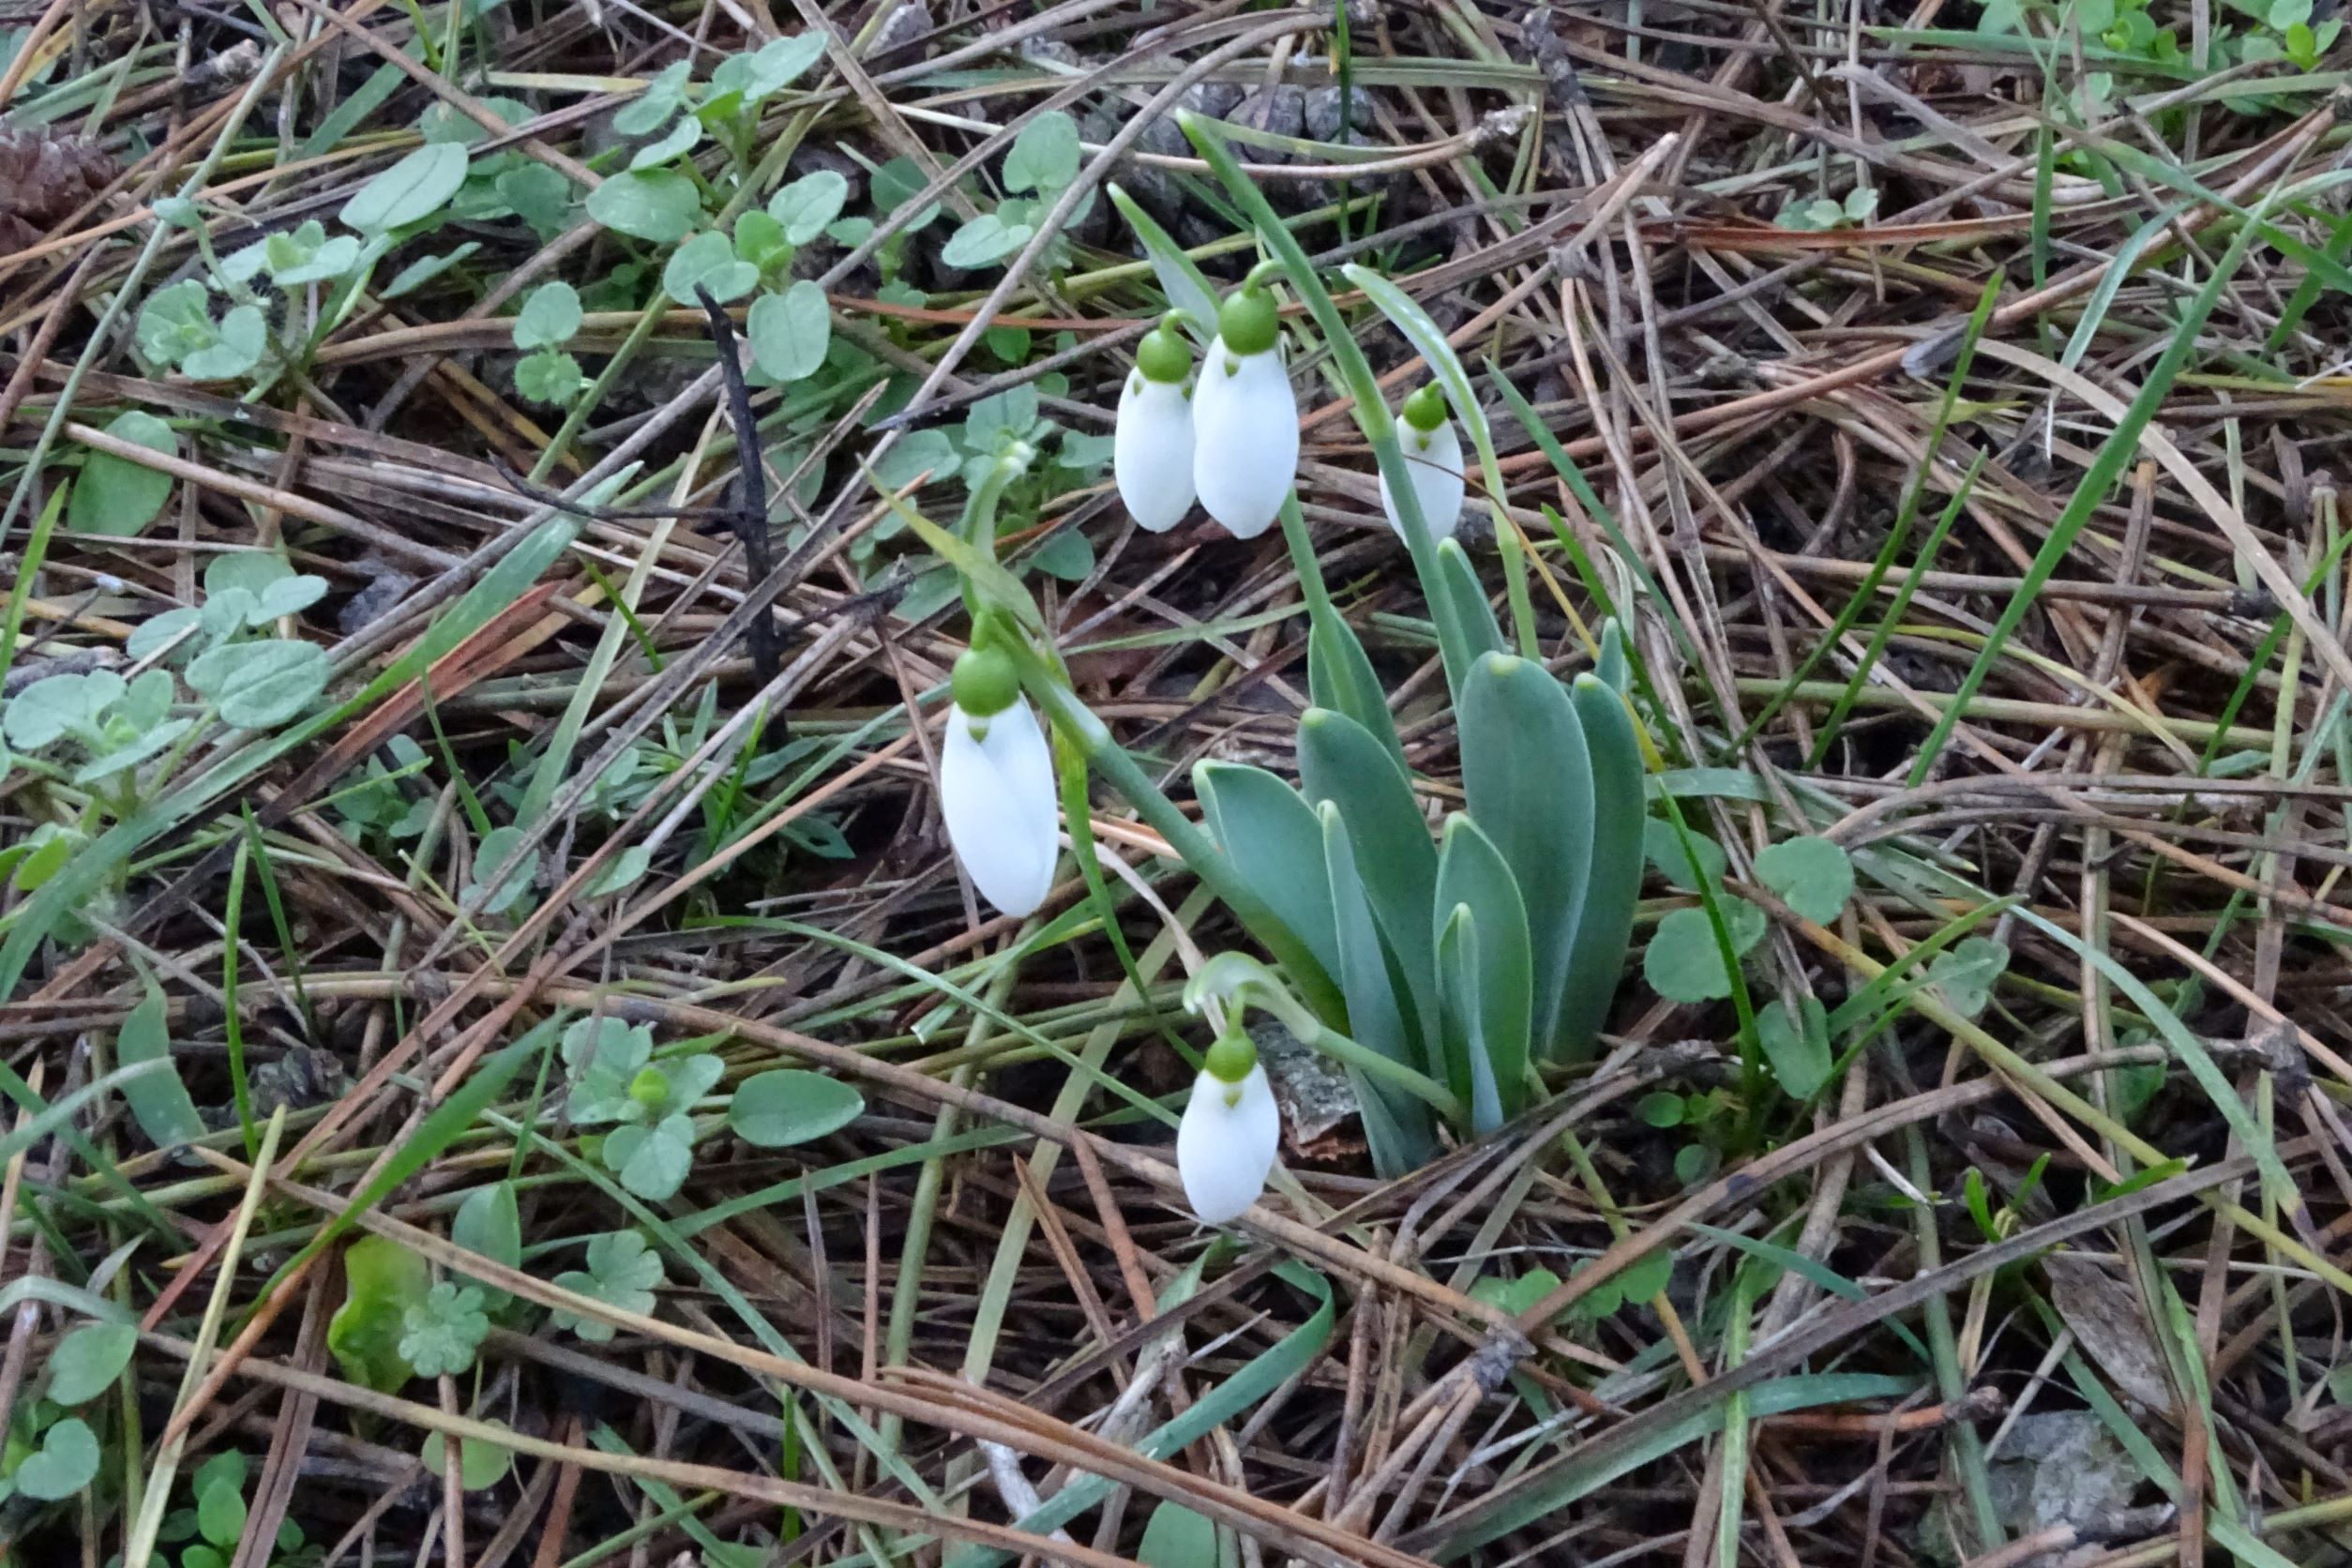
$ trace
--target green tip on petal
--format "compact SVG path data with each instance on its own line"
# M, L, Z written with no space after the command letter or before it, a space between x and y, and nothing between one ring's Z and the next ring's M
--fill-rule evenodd
M1148 381L1163 384L1182 383L1192 368L1192 354L1188 343L1165 322L1139 340L1136 361L1138 369Z
M1273 350L1278 334L1278 310L1273 296L1263 289L1253 285L1246 285L1226 299L1219 310L1218 335L1228 351L1236 355L1253 355Z
M1210 1048L1204 1058L1204 1070L1222 1082L1234 1085L1244 1081L1258 1064L1258 1054L1253 1044L1244 1033L1235 1029L1221 1036Z
M1011 656L993 645L970 648L956 660L951 678L951 689L956 705L973 717L989 717L1010 707L1018 695L1018 679Z
M1446 423L1447 406L1442 391L1437 384L1433 382L1424 385L1406 400L1402 411L1404 421L1422 432L1433 432Z

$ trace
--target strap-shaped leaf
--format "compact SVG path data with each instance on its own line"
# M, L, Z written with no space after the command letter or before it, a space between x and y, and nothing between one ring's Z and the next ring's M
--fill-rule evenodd
M1624 628L1612 617L1604 622L1599 638L1599 651L1594 669L1598 678L1621 695L1629 689L1631 671Z
M1575 683L1572 701L1582 726L1591 771L1593 811L1591 869L1551 1047L1553 1060L1577 1061L1587 1054L1609 1010L1624 964L1643 868L1644 771L1633 718L1621 695L1591 674L1583 674Z
M1107 185L1108 196L1138 238L1170 307L1186 312L1189 334L1205 349L1217 331L1217 300L1214 289L1180 245L1116 183Z
M1522 899L1510 866L1498 849L1469 816L1457 812L1447 819L1440 857L1432 938L1439 950L1439 978L1448 1049L1462 1058L1450 1065L1462 1080L1455 1092L1470 1105L1474 1131L1485 1133L1523 1108L1529 1059L1530 991L1528 926Z
M1308 641L1309 690L1314 705L1345 714L1364 727L1384 746L1400 771L1407 765L1384 694L1356 632L1335 611L1313 615Z
M1194 781L1213 837L1236 870L1335 978L1340 975L1322 829L1315 812L1287 782L1262 768L1205 761L1194 769Z
M1379 929L1402 972L1414 1019L1437 1018L1437 992L1429 912L1437 877L1437 852L1405 772L1364 727L1344 714L1317 707L1303 716L1297 739L1303 791L1311 804L1336 803L1348 834L1355 867Z
M1553 1041L1589 879L1593 836L1593 778L1583 730L1566 688L1539 664L1497 653L1474 662L1456 717L1469 815L1500 852L1515 878L1524 905L1530 942L1531 998L1530 1040Z
M1500 651L1507 647L1496 617L1469 557L1457 540L1450 537L1438 543L1436 553L1442 592L1446 594L1464 634L1473 663L1479 656Z
M1444 1073L1425 1048L1420 1030L1409 1021L1410 1000L1397 995L1397 970L1381 942L1337 805L1327 800L1317 809L1329 877L1329 896L1339 958L1334 970L1348 1001L1349 1035L1359 1044L1443 1082ZM1430 1108L1418 1099L1383 1090L1351 1070L1367 1140L1377 1171L1384 1177L1406 1174L1426 1163L1438 1153Z

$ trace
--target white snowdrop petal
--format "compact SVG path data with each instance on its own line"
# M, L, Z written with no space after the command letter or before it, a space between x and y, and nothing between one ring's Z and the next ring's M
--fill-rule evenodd
M1263 1067L1255 1065L1242 1082L1231 1085L1204 1071L1198 1079L1179 1127L1177 1145L1178 1166L1188 1202L1202 1222L1225 1224L1247 1210L1262 1193L1278 1148L1281 1125L1279 1110Z
M1194 485L1203 507L1238 538L1255 537L1270 527L1295 481L1299 454L1298 407L1278 348L1244 357L1229 354L1220 339L1211 344L1193 400Z
M1138 525L1149 532L1166 532L1182 520L1194 502L1194 420L1192 407L1180 384L1150 381L1138 371L1130 372L1119 404L1114 430L1114 475L1119 494Z
M942 747L940 797L949 838L957 859L980 894L1000 912L1018 917L1033 912L1049 892L1058 852L1056 798L1049 746L1027 701L1019 701L985 721L985 736L974 738L974 719L958 707L951 707Z
M1467 492L1460 445L1451 419L1433 431L1423 432L1400 421L1401 441L1414 492L1433 545L1455 534ZM1403 523L1385 475L1380 480L1381 504L1391 529L1403 537Z

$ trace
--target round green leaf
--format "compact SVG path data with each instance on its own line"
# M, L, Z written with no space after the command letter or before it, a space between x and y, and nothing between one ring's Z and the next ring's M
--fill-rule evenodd
M766 204L766 213L782 226L786 240L794 246L805 245L818 236L839 214L848 195L848 182L842 174L833 170L813 172L779 188Z
M1769 846L1756 856L1756 868L1759 880L1780 897L1797 913L1819 925L1835 919L1854 889L1854 873L1846 851L1833 841L1817 837L1800 837Z
M1070 184L1078 174L1083 152L1076 122L1066 113L1056 110L1042 113L1021 130L1004 159L1002 174L1006 190L1046 193L1058 192Z
M1138 1560L1148 1568L1219 1568L1215 1524L1210 1518L1174 1501L1163 1500L1155 1506L1138 1550Z
M42 1447L25 1457L11 1477L18 1491L39 1501L56 1501L72 1496L87 1485L97 1473L100 1456L99 1444L88 1426L77 1418L67 1418L53 1425L44 1436Z
M1757 1035L1767 1060L1783 1091L1794 1099L1808 1099L1827 1083L1832 1065L1825 1006L1817 999L1807 995L1800 999L1799 1017L1792 1018L1785 1003L1776 1000L1757 1014Z
M1671 821L1649 817L1644 824L1645 851L1652 866L1674 886L1692 893L1720 882L1727 864L1724 851L1711 838L1694 830L1688 834L1686 849L1684 837Z
M822 289L812 280L801 279L781 294L764 295L750 306L746 327L755 363L762 373L786 384L811 374L822 365L830 341L830 310Z
M942 249L942 258L947 264L967 270L997 263L1018 252L1029 240L1033 231L1028 224L1008 223L995 214L983 213L961 226Z
M568 282L557 280L540 285L527 297L511 329L516 348L526 351L562 346L580 331L584 316L579 294Z
M339 216L344 224L364 234L382 234L421 222L437 213L462 187L470 159L464 146L452 143L438 143L421 146L368 182L343 206Z
M862 1094L853 1087L818 1073L795 1069L782 1069L757 1075L739 1086L727 1109L730 1129L747 1142L762 1148L782 1148L804 1143L837 1130L858 1119L865 1108Z
M707 292L714 301L723 304L746 294L759 282L759 268L736 257L734 246L726 234L716 231L704 231L674 250L663 271L663 291L680 304L691 307L700 306L700 291Z
M1661 919L1645 954L1644 973L1653 989L1668 1001L1686 1003L1724 999L1730 995L1730 979L1705 909L1694 907L1672 911Z
M174 482L172 475L112 453L92 450L72 490L66 523L73 531L114 536L137 535L158 516L168 500ZM177 436L163 420L138 409L121 414L105 428L105 433L167 456L178 456Z
M459 1440L460 1486L466 1491L481 1491L498 1484L510 1471L513 1456L512 1450L488 1440L467 1438ZM438 1433L428 1433L419 1455L426 1469L437 1478L445 1474L446 1440Z
M89 1323L65 1335L51 1358L49 1397L60 1405L79 1405L98 1396L113 1384L128 1364L137 1343L137 1330L128 1324Z
M208 651L191 662L186 675L190 686L216 704L224 722L240 729L271 729L294 717L324 691L329 664L324 649L306 641L275 640L228 644Z
M609 228L654 244L671 244L686 237L701 215L701 192L688 177L672 170L630 171L608 179L589 196L586 205L590 218Z

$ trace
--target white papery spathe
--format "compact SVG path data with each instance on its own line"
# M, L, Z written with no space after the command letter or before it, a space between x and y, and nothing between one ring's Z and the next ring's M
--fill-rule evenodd
M1178 1167L1188 1202L1202 1222L1223 1225L1245 1212L1261 1194L1277 1152L1281 1124L1279 1112L1263 1065L1253 1065L1240 1081L1229 1082L1205 1070L1199 1075L1181 1122L1177 1140Z
M1138 526L1153 533L1167 532L1182 520L1195 500L1195 419L1191 402L1185 396L1182 382L1154 381L1138 369L1129 372L1118 407L1114 431L1114 475L1119 494Z
M940 798L948 836L957 858L983 897L1003 913L1023 918L1038 908L1050 889L1058 853L1057 798L1049 745L1027 701L1017 698L1009 707L987 718L976 718L958 706L950 706L940 762Z
M1403 420L1397 429L1412 490L1433 545L1455 535L1467 493L1459 439L1448 419L1426 432ZM1402 538L1404 527L1386 474L1381 475L1380 486L1380 499L1389 525Z
M1297 406L1278 345L1254 354L1232 354L1220 338L1213 342L1202 367L1193 400L1194 487L1205 510L1237 538L1253 538L1271 526L1295 480L1300 448Z

